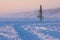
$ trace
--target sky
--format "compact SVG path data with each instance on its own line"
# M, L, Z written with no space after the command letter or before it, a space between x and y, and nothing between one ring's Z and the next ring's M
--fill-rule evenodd
M40 4L42 4L44 10L45 9L50 9L59 8L60 6L60 0L0 0L0 14L5 14L5 12L9 12L20 11L28 11L35 10L39 9ZM4 13L1 13L2 12Z
M42 4L43 8L43 9L47 9L60 7L60 0L0 0L0 11L11 11L20 10L25 11L23 10L28 10L39 9L40 4Z

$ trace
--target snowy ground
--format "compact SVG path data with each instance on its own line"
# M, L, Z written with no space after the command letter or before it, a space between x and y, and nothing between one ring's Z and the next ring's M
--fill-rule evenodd
M31 37L32 38L32 40L60 40L60 27L45 27L45 26L41 26L36 24L32 24L32 25L22 25L22 26L16 26L15 28L14 25L5 25L5 26L0 26L0 40L29 40L29 37ZM21 34L18 33L20 32ZM16 29L18 29L16 30ZM17 30L18 30L18 31ZM23 36L22 36L23 35ZM35 37L36 36L36 37Z
M6 25L4 26L0 26L0 40L20 40L20 38L18 36L16 31L14 30L13 25Z

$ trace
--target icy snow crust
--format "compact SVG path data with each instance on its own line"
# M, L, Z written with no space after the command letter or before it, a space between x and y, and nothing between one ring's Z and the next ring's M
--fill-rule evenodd
M13 25L6 25L4 26L0 26L0 40L23 40L19 38L16 31L14 29Z
M35 35L43 40L60 40L60 29L57 28L60 28L60 27L56 28L58 27L53 27L55 28L51 27L47 28L49 27L40 26L35 24L31 25L26 26L28 25L22 26L23 29L32 33L35 34Z
M20 26L12 25L8 25L0 26L0 40L60 40L60 27L48 27L42 26L35 24L32 24L28 25L24 25Z

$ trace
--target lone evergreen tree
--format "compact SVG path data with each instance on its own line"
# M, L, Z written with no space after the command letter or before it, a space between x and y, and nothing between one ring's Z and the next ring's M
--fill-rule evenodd
M42 21L42 17L43 19L42 14L42 5L40 5L39 13L38 17L40 20L41 21Z

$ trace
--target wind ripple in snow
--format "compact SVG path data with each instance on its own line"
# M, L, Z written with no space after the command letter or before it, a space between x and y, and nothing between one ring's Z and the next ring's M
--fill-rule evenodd
M23 39L19 38L17 33L14 29L12 25L6 25L4 26L0 26L0 40L21 40Z
M51 27L52 28L45 27L41 26L43 27L36 25L26 25L21 27L23 28L23 29L27 31L31 32L44 40L59 40L60 38L60 37L57 33L58 38L53 36L54 35L49 35L51 34L47 32L55 32L60 33L60 28L59 30L56 26L55 28ZM47 33L46 35L44 32L44 31Z

